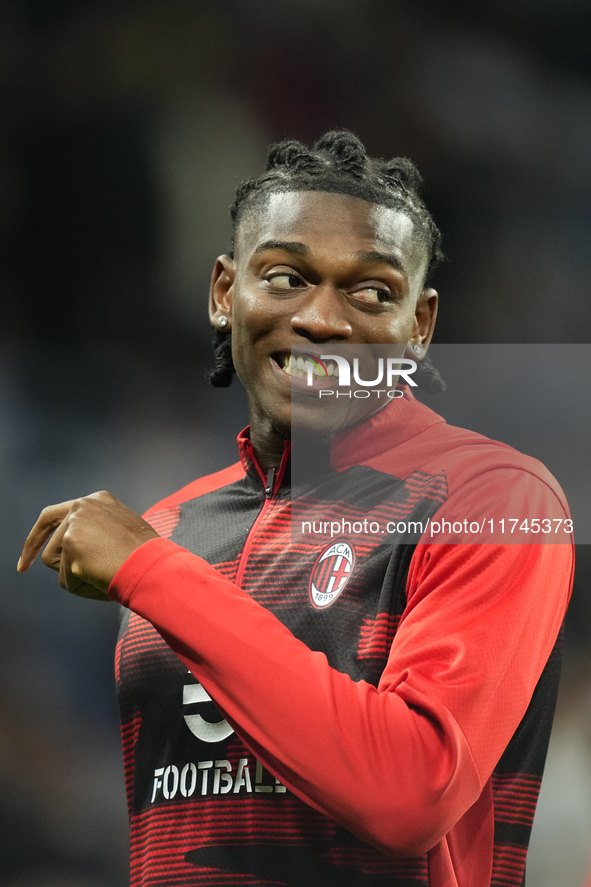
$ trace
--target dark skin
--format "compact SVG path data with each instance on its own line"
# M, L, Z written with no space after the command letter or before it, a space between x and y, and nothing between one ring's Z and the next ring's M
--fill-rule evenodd
M214 267L210 293L210 318L214 326L221 315L227 316L232 333L234 365L249 397L252 444L263 471L279 466L292 420L291 378L281 367L292 346L325 350L331 346L383 344L419 345L423 355L432 337L437 307L437 293L423 284L428 256L414 234L412 222L404 213L347 196L322 192L273 193L260 213L245 217L238 231L234 258L219 256ZM105 491L44 508L27 538L17 570L27 571L49 538L42 561L58 573L61 586L79 596L109 601L107 590L118 568L141 544L158 535L141 517ZM327 413L311 407L311 398L303 408L294 403L295 418L314 432L325 423ZM354 400L347 415L337 420L350 426L378 407Z

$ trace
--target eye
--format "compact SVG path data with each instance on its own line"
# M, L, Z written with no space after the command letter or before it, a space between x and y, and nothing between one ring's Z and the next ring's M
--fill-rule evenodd
M352 292L351 296L366 303L377 304L390 302L394 301L394 297L390 290L376 284L367 284Z
M278 272L268 276L266 279L276 288L282 290L289 290L289 289L301 287L303 284L301 280L298 276L284 272Z

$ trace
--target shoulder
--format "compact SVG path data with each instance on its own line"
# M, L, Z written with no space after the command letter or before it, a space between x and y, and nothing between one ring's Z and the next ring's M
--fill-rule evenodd
M495 498L501 493L517 493L518 486L523 496L531 495L534 490L541 496L546 495L559 500L564 509L568 510L564 494L558 482L542 462L500 441L489 438L472 430L451 425L423 404L411 398L403 411L385 410L379 419L382 444L364 463L405 480L415 475L445 478L448 497L470 489L476 494L495 488ZM402 433L400 429L400 417L404 420Z
M499 485L504 487L506 495L517 492L514 485L520 486L524 492L543 491L558 499L566 509L565 496L557 480L541 461L506 444L466 429L445 424L426 430L424 443L425 469L429 472L435 469L445 471L450 492L463 489L468 485L477 488L480 484L482 493L489 485L494 485L499 494Z

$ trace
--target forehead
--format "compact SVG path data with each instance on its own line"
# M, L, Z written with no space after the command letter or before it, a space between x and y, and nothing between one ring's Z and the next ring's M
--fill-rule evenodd
M346 256L369 250L380 250L395 254L408 269L409 277L424 268L427 259L425 249L415 231L413 222L405 213L351 196L325 192L272 192L262 204L255 205L240 222L236 242L237 260L247 260L259 244L272 240L302 241L314 251L330 250L334 254Z

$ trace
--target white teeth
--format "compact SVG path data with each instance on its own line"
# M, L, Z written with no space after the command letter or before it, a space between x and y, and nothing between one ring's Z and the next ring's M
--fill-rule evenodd
M295 357L294 355L288 354L282 357L283 370L294 377L307 379L310 372L314 378L320 378L328 376L338 376L339 372L338 365L329 360L324 363L325 369L311 360L307 359L302 356Z

